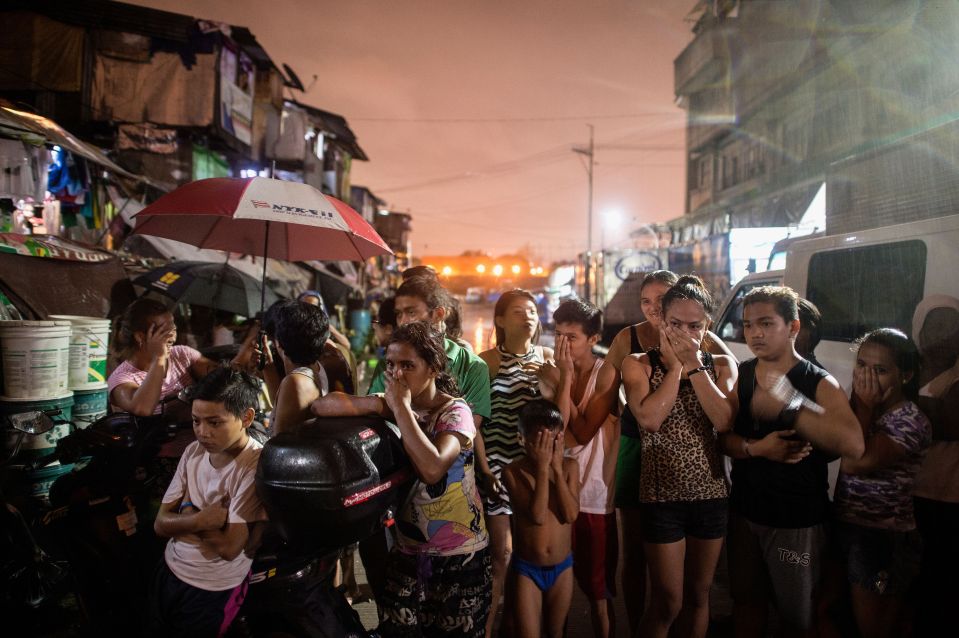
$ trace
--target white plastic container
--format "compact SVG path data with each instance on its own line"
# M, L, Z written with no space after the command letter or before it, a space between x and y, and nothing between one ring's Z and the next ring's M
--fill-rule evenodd
M109 319L68 315L51 315L50 318L59 321L69 321L71 325L69 368L69 389L74 390L89 390L105 388L107 379L106 373L111 325Z
M0 321L0 355L3 372L3 396L13 399L42 400L60 398L70 392L68 385L71 327L67 321Z

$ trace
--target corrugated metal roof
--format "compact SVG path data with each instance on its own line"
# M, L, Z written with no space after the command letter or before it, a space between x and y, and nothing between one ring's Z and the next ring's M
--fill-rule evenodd
M58 21L88 28L133 33L178 43L185 43L198 34L197 18L188 15L153 9L136 5L108 0L8 0L2 8L8 10L19 10L37 13ZM241 26L230 26L230 37L252 58L259 68L278 68L250 30Z
M368 157L358 144L356 136L349 126L346 119L341 115L327 111L293 100L288 101L309 113L323 129L333 134L337 140L347 148L354 159L368 161Z
M106 0L7 0L3 8L7 10L22 10L41 14L58 21L85 27L135 33L176 42L186 42L192 34L196 32L196 19L191 16Z
M260 69L274 68L279 69L262 46L259 43L254 35L248 28L239 26L231 26L231 38L247 52Z

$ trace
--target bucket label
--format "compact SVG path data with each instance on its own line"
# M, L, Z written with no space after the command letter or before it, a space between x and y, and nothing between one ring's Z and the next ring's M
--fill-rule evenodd
M67 387L67 372L69 368L69 349L21 346L8 347L5 345L2 350L4 389L4 394L13 397L36 397L63 394Z
M98 328L74 324L70 342L69 371L69 388L76 390L104 384L106 379L109 333L109 324Z

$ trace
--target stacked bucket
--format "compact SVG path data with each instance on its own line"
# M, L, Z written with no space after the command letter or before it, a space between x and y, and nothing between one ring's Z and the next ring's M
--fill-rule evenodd
M85 428L106 414L108 406L107 373L107 364L109 351L110 321L106 319L67 315L50 315L55 322L68 321L71 325L71 333L69 345L68 386L73 392L73 402L72 419L77 428Z
M88 317L54 315L47 321L0 321L0 358L2 362L2 395L0 399L0 416L37 411L60 411L53 419L57 426L43 435L24 435L20 454L25 458L36 458L53 452L59 439L68 434L73 426L83 428L107 413L107 395L106 371L110 328L110 320ZM56 477L72 468L56 464L33 473L33 493L42 499ZM3 424L4 444L8 455L16 443L19 433Z

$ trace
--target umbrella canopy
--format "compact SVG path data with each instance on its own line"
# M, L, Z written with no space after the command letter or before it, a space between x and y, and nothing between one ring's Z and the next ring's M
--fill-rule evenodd
M231 312L244 317L253 317L260 308L262 294L260 281L226 264L205 262L183 261L154 269L134 279L133 283L166 296L180 303L186 303ZM267 287L265 300L268 306L278 300L278 296Z
M211 178L189 183L163 196L136 215L135 233L168 238L201 247L262 256L289 261L326 260L364 261L370 257L392 252L371 226L356 211L337 199L326 195L306 184L259 177L247 178Z

